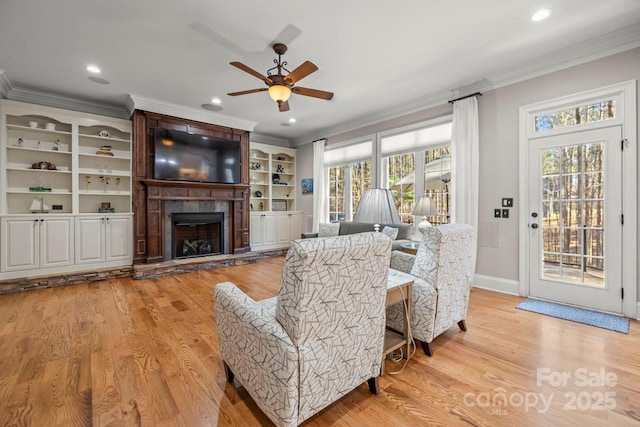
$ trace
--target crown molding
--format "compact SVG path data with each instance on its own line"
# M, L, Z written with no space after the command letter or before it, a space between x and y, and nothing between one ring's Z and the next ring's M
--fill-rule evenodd
M141 96L133 94L128 94L129 99L127 101L126 106L130 115L136 110L141 110L207 123L233 128L240 129L252 132L257 123L250 121L220 114L203 110L196 109Z
M6 71L7 70L0 69L0 98L2 98L6 99L13 88L13 86Z
M509 67L501 69L487 75L484 80L495 89L575 66L626 51L640 47L640 23L614 31L596 38L590 39L568 47L554 51Z
M125 119L129 119L126 110L120 106L101 103L44 92L29 89L19 88L13 88L8 94L7 99L34 104L93 114Z
M270 145L286 147L290 147L289 140L285 139L257 133L251 133L250 140L252 142L261 143Z
M318 138L329 137L352 131L445 104L450 99L464 96L477 92L485 92L595 60L636 48L640 47L640 24L635 24L580 43L495 71L470 83L464 83L453 89L444 89L430 93L396 107L361 116L352 120L327 127L302 136L292 140L292 146L296 147L310 142Z

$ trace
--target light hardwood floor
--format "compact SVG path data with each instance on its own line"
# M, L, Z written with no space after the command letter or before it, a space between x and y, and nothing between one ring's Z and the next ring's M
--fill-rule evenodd
M0 426L240 426L272 425L236 380L235 386L226 383L219 354L212 305L212 287L219 282L232 281L256 300L271 297L277 293L283 258L273 258L249 265L147 280L120 279L0 296ZM561 320L515 309L521 298L477 289L472 292L466 334L454 327L433 342L434 358L425 357L420 348L401 373L380 378L381 395L371 396L365 383L306 422L304 426L424 426L429 425L530 426L606 426L640 425L640 324L634 320L627 335ZM403 364L386 361L387 372L398 370ZM563 374L567 381L552 384ZM590 385L581 384L586 377Z

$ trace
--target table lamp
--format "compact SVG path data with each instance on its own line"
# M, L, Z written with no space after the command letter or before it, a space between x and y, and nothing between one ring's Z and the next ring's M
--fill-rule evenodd
M423 234L432 224L427 220L427 216L431 216L438 215L437 209L433 200L430 196L424 195L418 199L413 211L413 216L422 216L423 220L418 225L418 230Z
M401 220L392 194L389 189L367 189L363 194L353 219L354 222L374 223L374 231L380 231L380 223L389 224L400 224Z

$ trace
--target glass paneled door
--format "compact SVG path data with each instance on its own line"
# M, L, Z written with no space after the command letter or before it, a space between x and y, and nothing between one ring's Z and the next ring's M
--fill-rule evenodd
M530 263L530 296L615 313L622 313L622 265L621 261L622 223L622 178L621 127L611 127L530 140L530 199L529 203Z

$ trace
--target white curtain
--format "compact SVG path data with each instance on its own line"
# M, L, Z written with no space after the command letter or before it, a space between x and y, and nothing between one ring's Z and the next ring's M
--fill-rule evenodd
M452 205L452 216L454 222L471 224L476 231L473 247L474 251L472 259L472 272L475 273L477 246L478 216L479 160L479 136L477 96L472 96L467 98L454 102L453 109L452 150L452 177L454 192L454 199Z
M318 232L320 223L327 223L329 218L328 211L328 177L325 171L324 158L325 146L326 138L313 142L314 155L313 174L313 225L312 232Z

